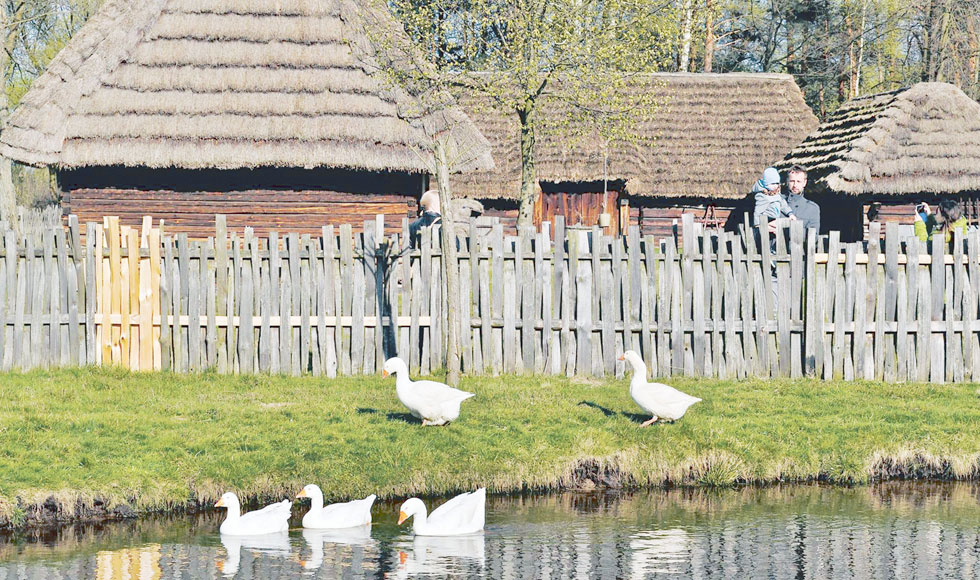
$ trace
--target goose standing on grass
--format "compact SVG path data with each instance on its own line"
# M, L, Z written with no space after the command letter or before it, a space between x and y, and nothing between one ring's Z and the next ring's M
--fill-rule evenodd
M214 507L225 507L228 515L219 527L220 534L253 536L288 531L288 520L290 516L292 503L290 500L285 500L242 515L238 496L231 492L226 492L221 497Z
M394 375L396 380L396 393L399 400L414 416L422 420L422 425L442 426L457 419L460 413L460 404L465 400L476 395L449 386L445 384L427 380L417 381L410 380L407 366L403 360L397 357L389 359L384 363L382 376Z
M371 509L376 498L373 494L363 499L342 503L331 504L327 506L323 505L323 494L318 485L311 484L304 487L297 497L302 498L307 497L311 499L311 508L303 517L302 522L303 528L314 529L327 529L350 528L364 525L368 525L372 523Z
M702 400L702 399L688 395L674 388L664 384L647 382L647 368L639 354L632 350L624 352L618 359L628 361L632 366L634 373L630 383L630 394L634 400L643 410L652 415L651 419L641 424L643 428L662 418L673 422L681 418L690 406Z
M428 514L424 504L419 498L411 498L405 501L400 508L398 524L400 525L410 517L414 517L413 530L417 536L447 536L471 534L482 531L485 524L485 488L481 488L476 491L459 495L451 499Z

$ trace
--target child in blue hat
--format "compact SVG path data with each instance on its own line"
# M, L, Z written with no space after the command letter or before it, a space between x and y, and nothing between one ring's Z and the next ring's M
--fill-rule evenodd
M796 217L786 201L781 195L780 188L781 179L778 170L774 167L765 168L763 177L755 183L752 190L755 200L754 222L758 227L764 216L769 222L769 230L773 231L782 224L779 220L787 218L794 221Z

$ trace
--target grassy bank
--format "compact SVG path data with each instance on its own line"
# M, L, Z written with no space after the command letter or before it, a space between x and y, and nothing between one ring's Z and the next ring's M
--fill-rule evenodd
M381 497L446 493L484 484L496 492L609 482L633 484L711 484L818 479L858 483L881 476L936 476L971 479L980 476L980 396L977 385L888 385L873 383L830 384L811 381L672 381L673 385L704 399L680 423L642 428L624 381L592 381L562 378L514 377L466 379L463 386L478 396L464 404L461 420L445 428L423 428L397 403L392 380L375 377L329 380L312 378L142 375L87 369L0 375L0 518L15 524L53 495L66 519L82 506L128 504L137 509L164 509L213 500L228 488L250 498L295 494L305 483L318 482L332 499L378 493Z

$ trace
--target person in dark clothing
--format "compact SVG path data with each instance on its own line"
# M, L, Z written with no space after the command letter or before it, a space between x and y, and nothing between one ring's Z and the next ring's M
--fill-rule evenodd
M807 183L807 173L805 169L799 166L794 166L788 171L786 183L788 191L785 195L787 203L795 215L803 224L804 230L814 228L819 234L820 230L820 207L814 202L805 198L803 194Z
M432 190L428 190L422 195L419 203L421 212L420 217L409 224L410 247L415 248L418 242L419 232L422 227L427 227L440 222L441 218L441 212L438 192Z

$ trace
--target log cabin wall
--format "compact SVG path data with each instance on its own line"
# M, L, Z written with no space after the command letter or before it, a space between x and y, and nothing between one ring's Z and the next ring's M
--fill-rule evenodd
M504 199L488 199L486 200L480 200L484 207L482 216L484 217L498 220L502 225L505 234L510 235L516 235L517 231L517 222L519 203L517 200Z
M647 198L631 198L629 202L629 224L639 226L641 235L653 235L658 239L672 236L675 223L679 230L683 213L693 213L696 222L707 222L706 225L724 227L731 217L735 219L737 224L744 218L740 215L731 215L735 212L739 213L734 200L721 200L713 207L714 221L708 209L710 202L687 201Z
M682 213L693 213L696 222L703 221L707 204L696 201L677 201L673 199L631 198L626 201L625 209L628 213L628 224L640 226L641 235L653 235L659 238L672 236L675 221L679 229ZM515 200L480 200L484 205L484 217L498 219L503 225L505 233L516 234L516 225L519 203ZM721 200L715 207L715 218L723 228L734 211L738 213L738 223L743 219L741 215L742 209L737 200ZM618 212L613 212L612 221L617 222L619 217ZM542 218L542 222L550 220Z
M82 224L92 221L101 222L104 215L117 215L123 225L138 226L145 215L164 220L169 233L186 233L190 238L201 239L213 233L215 214L226 214L228 229L242 234L245 227L252 227L256 235L266 235L271 231L319 234L323 225L351 224L356 232L362 228L364 220L378 214L386 214L386 229L390 233L400 231L403 216L413 220L417 215L419 198L428 182L423 175L323 170L184 171L116 168L95 168L59 172L59 184L62 190L64 212L76 214Z

